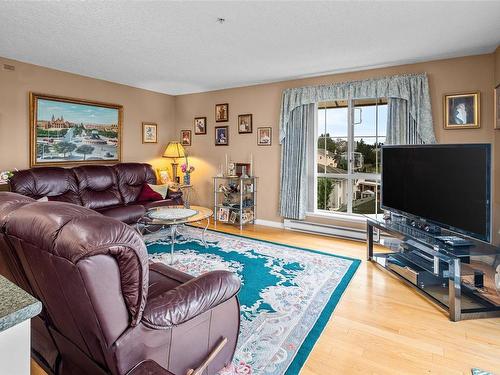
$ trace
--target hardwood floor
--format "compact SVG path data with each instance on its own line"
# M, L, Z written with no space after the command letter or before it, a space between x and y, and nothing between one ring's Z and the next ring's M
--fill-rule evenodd
M316 344L301 372L302 375L366 374L470 374L471 367L477 367L500 374L500 319L490 319L450 322L445 314L433 304L395 278L366 260L366 243L357 242L260 226L249 226L241 231L233 226L218 224L217 230L298 246L361 259L362 263ZM32 370L32 374L43 374L39 369Z

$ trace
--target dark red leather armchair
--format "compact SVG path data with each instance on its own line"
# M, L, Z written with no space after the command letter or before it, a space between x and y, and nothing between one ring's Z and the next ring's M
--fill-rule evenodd
M104 216L90 209L63 202L37 202L14 193L0 193L0 252L2 259L15 279L22 280L19 284L43 302L41 318L43 335L33 335L33 348L46 353L48 347L56 350L56 361L46 360L56 374L126 374L142 361L151 360L176 375L185 375L189 369L195 369L224 338L228 341L203 374L214 374L230 362L235 350L239 329L239 305L236 295L240 287L240 280L231 273L224 271L211 272L195 278L159 263L149 264L144 241L133 229L121 222Z
M87 165L68 169L57 167L40 167L15 172L10 181L11 191L36 199L46 197L51 201L68 202L95 210L106 216L112 217L129 224L135 224L149 207L163 205L177 205L182 204L182 192L169 191L166 199L161 201L140 201L140 194L144 183L156 184L156 176L154 170L149 164L137 163L121 163L113 166Z

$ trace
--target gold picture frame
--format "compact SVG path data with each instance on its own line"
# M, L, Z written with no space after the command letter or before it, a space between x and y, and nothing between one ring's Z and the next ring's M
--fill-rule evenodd
M494 129L500 130L500 84L495 87L494 92Z
M75 98L29 92L30 167L43 166L71 166L81 164L109 164L121 162L122 152L122 129L123 109L121 105Z
M229 105L228 103L224 103L222 104L216 104L215 107L215 121L218 122L225 122L229 121Z
M146 122L142 122L142 143L145 144L156 144L158 141L158 132L157 125L156 123Z
M447 94L443 95L443 105L444 129L475 129L480 128L480 91L475 92Z

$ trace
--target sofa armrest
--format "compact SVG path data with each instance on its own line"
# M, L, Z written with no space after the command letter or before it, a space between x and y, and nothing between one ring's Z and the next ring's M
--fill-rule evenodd
M175 288L156 295L147 301L143 314L142 323L150 328L157 329L168 329L183 323L205 312L230 299L236 295L240 288L240 281L238 277L232 273L227 271L212 271L191 280Z
M160 262L150 262L149 267L150 273L155 272L170 279L176 280L180 283L185 283L195 278L194 277L186 273L179 271Z

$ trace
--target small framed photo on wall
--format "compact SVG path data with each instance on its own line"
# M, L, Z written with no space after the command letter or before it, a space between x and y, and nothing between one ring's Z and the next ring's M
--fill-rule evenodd
M229 118L229 107L228 103L223 103L225 104L216 104L215 109L215 118L216 122L227 122Z
M207 121L206 117L198 117L194 118L194 131L195 135L203 135L207 133L207 129L206 125Z
M444 129L465 129L480 128L480 92L472 92L470 93L450 94L444 95Z
M225 146L229 145L229 127L227 126L218 126L220 127L215 127L215 145L218 146L222 145Z
M181 144L184 146L191 146L191 130L181 130Z
M158 139L157 138L157 123L142 122L142 143L157 143Z
M271 146L272 144L272 127L260 127L258 128L257 129L257 142L258 146Z
M500 84L495 88L494 93L494 113L495 129L500 129Z
M252 133L252 114L243 114L238 116L238 132L239 134Z

